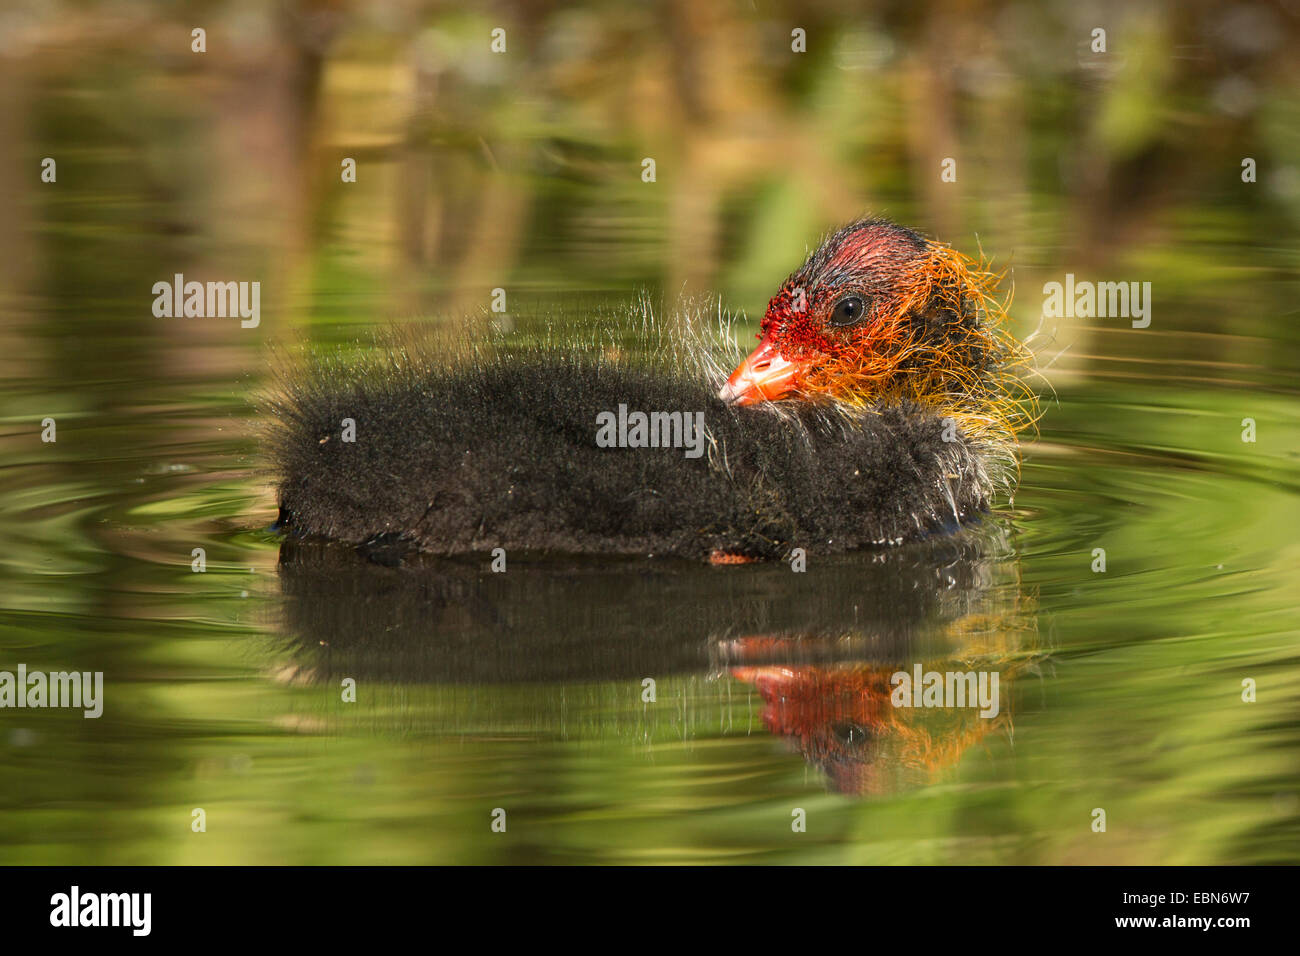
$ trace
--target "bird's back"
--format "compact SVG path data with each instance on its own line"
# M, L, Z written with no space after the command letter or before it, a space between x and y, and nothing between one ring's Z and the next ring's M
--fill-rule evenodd
M813 553L898 543L954 526L987 507L991 484L984 455L946 421L914 403L847 411L831 405L735 407L722 404L707 384L669 371L574 353L536 352L481 360L450 369L408 364L349 371L341 366L294 380L275 402L272 447L284 529L358 544L380 542L440 553L511 550L777 558L800 546ZM658 416L639 431L637 413ZM346 442L344 420L355 423Z

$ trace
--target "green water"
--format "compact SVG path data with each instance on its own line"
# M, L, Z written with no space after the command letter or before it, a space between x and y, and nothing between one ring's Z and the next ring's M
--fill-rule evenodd
M1289 860L1297 825L1295 612L1297 415L1287 399L1211 388L1190 396L1138 389L1120 396L1062 395L1026 465L1006 540L973 551L814 562L804 595L787 569L712 569L638 562L612 567L560 561L516 564L498 586L485 561L412 569L311 567L282 582L249 443L237 436L243 406L206 397L197 385L191 394L112 400L61 427L56 447L18 447L12 418L4 483L5 654L35 669L105 671L105 715L92 721L60 711L5 712L2 856L6 862L187 863L517 861L1212 862ZM716 642L769 629L785 634L842 624L851 606L867 642L897 625L908 634L882 658L908 666L961 616L982 616L1024 671L1004 694L1011 718L930 779L867 795L838 794L818 769L764 727L762 699L717 660ZM1241 447L1236 410L1245 401L1270 442ZM886 601L899 574L923 595ZM398 636L385 642L364 631L378 616ZM357 703L341 701L342 676L359 680ZM207 573L190 571L191 548L207 549ZM1090 832L1092 808L1108 811L1107 833ZM807 833L790 831L792 808L808 811ZM192 808L207 811L207 833L190 832ZM490 832L494 808L507 809L507 833ZM1107 572L1091 572L1094 546L1107 549ZM1242 679L1257 681L1258 702L1241 701ZM643 678L656 678L656 703L642 701Z
M984 527L952 539L884 553L812 560L804 576L784 567L703 568L675 562L513 557L506 575L492 575L486 557L389 569L325 549L289 549L266 530L276 516L258 445L254 396L269 385L270 342L353 343L364 330L447 312L476 314L505 285L519 324L557 308L587 336L613 334L641 290L716 289L750 334L766 300L839 199L804 205L819 175L781 165L734 174L714 206L665 154L662 191L641 191L642 140L666 135L653 106L595 121L573 103L602 95L579 77L517 103L489 82L425 117L411 152L391 152L368 109L385 102L400 37L355 33L323 81L322 102L364 117L321 137L310 154L326 170L304 199L274 151L240 146L247 129L200 78L149 59L126 32L102 49L7 67L23 74L0 118L21 128L4 157L26 176L6 199L0 300L0 669L103 671L105 711L0 710L0 863L1294 863L1300 850L1300 335L1295 190L1242 192L1237 155L1187 154L1203 177L1172 183L1125 238L1084 237L1086 211L1056 186L1067 124L1084 90L1026 65L1008 81L1024 96L1028 180L965 187L951 206L933 207L908 183L899 110L887 92L906 81L904 64L880 66L889 83L859 104L842 58L802 66L780 79L804 123L843 137L825 150L847 199L934 231L937 208L954 221L949 240L972 253L980 242L1016 268L1013 316L1022 336L1039 326L1042 284L1066 274L1153 282L1154 321L1140 331L1123 320L1064 320L1036 340L1047 383L1015 496ZM1004 675L998 720L922 714L914 724L871 726L871 676L921 663ZM173 274L263 280L262 323L154 319L152 284ZM1294 90L1263 88L1256 152L1294 145ZM1192 85L1151 101L1117 86L1107 107L1158 125L1209 95ZM349 194L330 185L339 154L369 156ZM993 164L1005 129L994 122L966 131ZM734 132L733 147L784 142L779 126ZM48 154L61 161L57 186L27 175ZM1115 179L1142 142L1111 147ZM418 215L410 170L430 170ZM851 27L836 27L852 49L872 49ZM57 419L57 442L41 442L41 420ZM193 549L206 551L206 572L191 570ZM356 702L344 702L343 678L356 680ZM206 832L192 830L193 810L206 812Z

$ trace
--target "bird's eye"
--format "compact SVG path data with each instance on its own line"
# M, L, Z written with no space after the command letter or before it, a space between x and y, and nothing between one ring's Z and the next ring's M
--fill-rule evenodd
M845 327L858 323L867 313L865 301L859 296L849 296L838 301L832 309L829 320L830 324L837 327Z

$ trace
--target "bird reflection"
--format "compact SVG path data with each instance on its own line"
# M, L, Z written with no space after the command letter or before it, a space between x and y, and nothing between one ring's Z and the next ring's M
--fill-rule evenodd
M762 719L770 732L785 739L806 761L823 771L831 787L841 793L862 795L886 793L935 781L954 766L967 750L991 734L1010 730L1010 711L999 706L997 714L983 714L978 706L900 707L895 702L899 689L891 678L900 673L895 667L863 664L842 664L829 667L783 666L732 667L729 672L735 679L753 685L763 701ZM999 672L998 695L1010 689L1008 677L1019 667ZM1007 668L1006 660L989 659L982 666Z
M964 533L907 547L811 562L803 574L781 564L704 569L691 562L610 560L551 556L511 560L506 573L493 573L487 560L405 556L396 563L332 544L285 540L281 550L282 629L292 673L303 680L336 684L341 677L398 684L498 686L617 682L695 674L751 685L761 700L764 725L825 775L829 788L850 795L881 794L933 782L951 770L970 747L1011 730L1015 682L1041 660L1032 599L1020 587L1016 560L998 535ZM997 674L998 707L985 717L974 698L946 707L941 694L904 693L903 678L929 674Z

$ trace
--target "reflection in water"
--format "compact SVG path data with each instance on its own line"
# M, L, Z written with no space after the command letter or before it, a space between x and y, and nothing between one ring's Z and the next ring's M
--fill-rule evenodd
M1009 729L1009 711L1001 708L985 715L975 703L925 707L897 707L898 689L891 679L897 668L875 664L843 664L830 667L800 666L736 667L731 672L735 678L754 684L765 704L762 718L770 731L783 737L810 763L822 769L834 789L847 794L886 793L929 782L956 763L965 751L995 729ZM1000 704L1011 689L1011 676L1024 666L1007 657L986 656L973 663L955 660L925 664L926 669L944 673L981 671L984 676L998 675L995 700Z
M833 789L852 794L880 793L928 782L989 733L1009 729L1014 678L1037 660L1035 619L1004 540L985 532L968 532L911 547L814 561L806 573L794 573L784 564L715 569L677 561L637 562L579 558L511 559L507 573L492 573L486 560L415 556L395 565L335 544L285 540L280 559L284 633L295 679L329 684L346 678L403 685L512 685L641 680L695 672L751 683L764 701L763 722L827 775ZM897 708L891 701L891 674L920 664L924 671L998 673L1000 696L997 715L981 718L978 706Z

